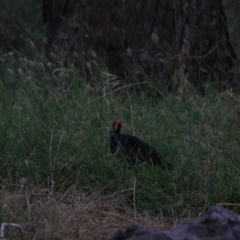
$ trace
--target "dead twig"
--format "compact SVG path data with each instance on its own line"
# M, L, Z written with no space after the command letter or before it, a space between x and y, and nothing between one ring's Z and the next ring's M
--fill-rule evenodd
M22 229L22 228L20 224L13 223L9 223L3 222L2 224L1 222L0 233L0 239L3 239L4 237L4 232L6 227L11 227L18 228L21 233L22 234L26 232Z

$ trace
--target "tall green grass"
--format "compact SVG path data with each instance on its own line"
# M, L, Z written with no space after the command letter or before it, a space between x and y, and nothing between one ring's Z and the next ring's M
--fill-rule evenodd
M86 78L74 69L59 69L53 72L46 68L42 62L44 29L41 13L41 1L19 1L1 1L1 37L2 41L0 59L1 63L0 76L0 187L13 192L23 186L25 193L31 193L34 186L42 186L50 191L64 192L72 186L86 194L113 195L117 204L131 206L136 212L184 218L197 215L209 206L219 203L239 203L240 195L240 157L239 96L235 95L238 100L230 96L219 93L209 86L205 98L199 98L194 90L181 95L168 93L163 97L157 97L156 87L147 93L133 87L113 91L105 77L100 74L102 69L94 70L95 86L89 86ZM136 135L153 145L166 159L174 164L173 171L163 171L157 167L146 164L130 167L125 162L120 162L110 154L109 143L109 133L112 122L119 117L123 123L122 132ZM231 9L233 1L225 1L229 20L233 21L231 17L237 15ZM233 34L239 20L235 18L230 30ZM234 34L236 46L239 41L238 36ZM0 212L3 217L9 213ZM101 62L101 68L105 65ZM152 85L154 80L150 79Z
M55 191L63 192L73 185L85 192L89 192L103 195L117 193L122 196L118 203L130 206L138 212L145 212L156 214L162 212L169 217L186 216L191 211L197 213L213 204L222 203L239 203L239 175L240 166L239 137L239 104L232 98L219 93L209 94L205 97L201 98L190 93L186 95L175 95L169 94L162 98L136 91L132 88L126 88L113 92L101 75L95 77L99 79L99 84L92 88L86 87L86 80L73 69L68 70L57 76L52 74L38 61L10 56L1 72L0 97L0 177L1 185L10 190L14 190L20 181L24 180L27 191L31 191L31 186L41 185ZM109 150L109 133L112 123L115 118L119 118L123 121L122 132L134 134L155 146L165 159L174 164L174 171L164 171L157 167L146 164L130 167L125 162L120 162L111 155Z

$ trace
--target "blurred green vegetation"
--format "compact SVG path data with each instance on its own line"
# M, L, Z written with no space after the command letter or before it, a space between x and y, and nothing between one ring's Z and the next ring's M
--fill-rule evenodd
M52 186L54 190L63 192L73 184L77 184L79 188L87 192L101 189L102 194L108 194L123 190L135 188L136 199L134 203L133 191L127 191L123 198L123 203L133 205L141 212L146 211L155 213L161 210L166 214L176 216L189 207L193 211L204 209L210 205L222 202L237 202L239 198L239 185L240 155L239 120L240 110L238 101L230 96L214 92L210 90L205 98L201 98L190 92L185 96L168 94L162 99L138 91L123 89L112 93L106 81L102 81L100 85L90 89L84 85L84 79L73 69L68 69L57 76L47 74L42 63L29 59L9 55L5 63L5 69L1 70L0 101L0 126L1 130L0 143L0 170L1 182L8 190L21 179L27 179L27 185L43 185L47 187ZM145 164L131 168L116 159L109 152L109 133L112 122L116 118L120 118L123 123L123 132L135 134L156 147L164 156L167 160L173 162L175 166L173 171L165 172L158 167Z
M204 98L198 97L193 89L182 95L165 94L164 97L156 97L156 88L151 88L152 94L137 91L132 87L112 91L107 80L97 70L94 74L99 83L94 88L90 87L84 78L74 68L60 69L50 73L44 63L44 29L41 13L41 1L7 1L0 1L0 33L1 47L0 96L0 183L3 189L14 190L21 179L26 181L25 188L29 189L34 185L41 185L62 192L74 184L85 192L97 191L104 195L123 191L121 203L135 207L138 212L163 213L168 216L177 217L184 217L191 211L196 215L210 205L225 202L238 203L240 195L239 177L240 163L240 130L239 123L240 111L239 102L240 97L216 92L210 85ZM146 164L130 167L114 158L109 151L109 133L112 122L116 117L123 121L123 132L134 134L156 147L168 161L173 162L175 166L173 171L165 172L157 167ZM233 1L225 1L231 27L231 34L239 25L240 17L236 14ZM236 33L234 41L239 41Z
M0 44L0 48L1 52L17 51L21 51L22 53L29 54L31 53L31 49L29 49L29 45L30 41L34 42L38 46L43 47L43 40L45 33L45 27L43 23L41 8L42 0L21 0L17 1L11 0L9 1L5 0L1 0L0 3Z

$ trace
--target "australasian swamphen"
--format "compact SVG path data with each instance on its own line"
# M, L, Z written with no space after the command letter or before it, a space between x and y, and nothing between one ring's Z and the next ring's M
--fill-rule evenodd
M172 168L172 164L164 160L162 156L158 153L156 149L147 143L137 137L132 135L122 134L121 133L121 121L119 120L115 120L112 126L113 128L110 133L110 143L111 153L115 155L117 157L126 159L129 163L133 164L137 164L141 162L145 162L145 161L153 164L154 165L158 165L162 167L163 168L167 167L168 169Z

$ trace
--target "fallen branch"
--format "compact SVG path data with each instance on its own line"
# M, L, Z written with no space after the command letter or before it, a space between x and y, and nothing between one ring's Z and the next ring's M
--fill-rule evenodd
M25 233L25 232L20 225L20 224L13 223L9 223L3 222L2 224L1 222L0 233L0 239L3 239L5 235L4 234L5 228L10 227L18 228L21 233L21 234Z

